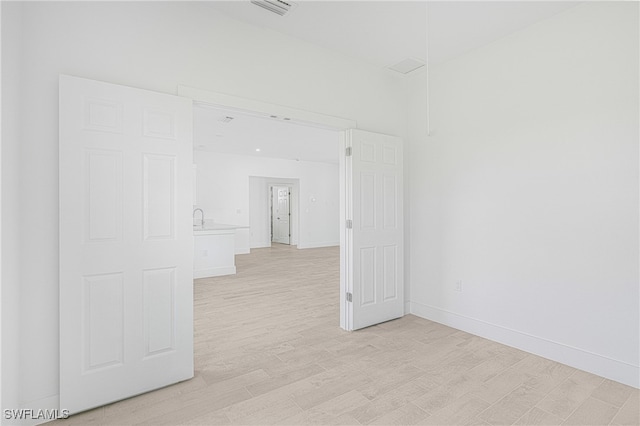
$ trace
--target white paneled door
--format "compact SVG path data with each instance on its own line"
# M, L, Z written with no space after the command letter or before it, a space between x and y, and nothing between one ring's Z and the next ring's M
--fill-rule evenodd
M192 101L184 98L68 76L60 76L60 147L59 168L60 236L60 407L75 413L158 388L193 377L193 241L191 215L192 201Z
M403 241L403 146L400 138L358 130L348 130L347 145L352 150L346 161L347 216L351 221L347 234L347 290L352 300L347 306L347 328L354 330L404 316Z
M291 215L290 210L290 188L282 186L272 186L272 241L277 243L290 244L290 219Z

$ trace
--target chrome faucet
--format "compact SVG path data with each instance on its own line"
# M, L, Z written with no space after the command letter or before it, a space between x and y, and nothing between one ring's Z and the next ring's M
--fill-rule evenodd
M195 221L196 212L200 211L201 213L201 226L204 226L204 213L202 209L198 208L196 208L193 212L193 218Z

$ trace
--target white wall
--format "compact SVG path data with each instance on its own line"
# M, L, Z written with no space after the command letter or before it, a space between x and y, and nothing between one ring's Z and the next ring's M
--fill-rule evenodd
M3 133L3 162L12 161L13 168L3 171L3 200L14 198L3 212L3 265L15 265L14 270L3 270L3 275L11 274L12 280L3 280L3 304L8 294L20 320L2 324L10 329L9 334L24 336L17 345L3 343L3 363L13 360L11 367L21 379L10 388L3 387L3 395L19 393L19 403L44 408L38 401L46 397L53 401L58 392L58 75L62 73L174 94L179 84L355 120L362 129L403 136L406 129L406 103L403 78L392 73L280 34L229 19L200 2L182 4L163 2L2 2L2 38L19 47L19 61L8 66L17 71L3 77L3 87L15 87L14 93L2 96L3 107L19 108L21 126L8 137ZM23 20L13 20L21 11Z
M333 164L225 154L202 151L195 151L194 158L197 166L198 206L204 209L207 220L213 218L216 222L250 226L250 239L252 248L269 246L269 233L265 234L264 221L268 226L268 197L265 192L269 183L276 183L285 181L298 182L300 195L292 201L298 209L297 214L298 223L293 224L296 230L295 241L299 248L306 248L339 245L339 179L338 164ZM250 192L250 187L254 187L255 193ZM338 136L336 131L336 151ZM255 177L260 179L249 179Z
M19 227L20 209L20 169L19 164L21 147L20 142L21 138L20 117L18 107L21 103L20 86L21 80L22 38L19 30L22 22L21 8L15 7L6 7L6 3L2 3L2 43L1 47L2 57L2 129L1 176L2 212L1 233L2 237L1 308L2 315L0 320L2 341L1 366L2 407L19 407L20 399L17 391L20 381L19 372L16 366L19 360L20 332L19 320L20 316L20 273L19 256L21 248Z
M411 154L411 310L416 314L501 341L634 386L639 386L639 272L638 225L639 188L638 3L590 2L431 69L431 138L426 135L426 87L424 74L413 77L409 98ZM454 291L457 280L463 281L463 292Z

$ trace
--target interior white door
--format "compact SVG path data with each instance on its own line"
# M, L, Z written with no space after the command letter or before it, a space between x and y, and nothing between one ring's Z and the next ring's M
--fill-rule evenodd
M351 225L346 234L347 270L347 290L351 295L351 302L345 304L347 311L347 328L354 330L404 316L403 239L403 147L401 138L358 130L348 130L347 135L347 149L351 151L346 161L347 207Z
M282 186L272 186L272 217L273 237L271 241L284 244L290 244L290 188Z
M60 76L60 151L59 155L60 249L60 406L74 413L142 393L193 377L193 239L191 218L192 198L192 102L184 98L68 76Z

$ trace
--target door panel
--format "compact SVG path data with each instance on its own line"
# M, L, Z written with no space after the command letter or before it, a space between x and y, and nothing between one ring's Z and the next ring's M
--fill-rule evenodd
M83 372L85 373L101 368L113 366L120 366L124 361L123 351L124 347L123 313L124 313L123 298L124 291L123 286L124 282L122 273L110 273L83 277L83 291L85 295L83 303L83 320L86 325L84 335L82 336L85 362Z
M176 308L175 299L176 277L176 268L167 268L155 269L143 271L144 297L145 357L159 354L165 352L175 350L175 316Z
M122 181L122 156L121 152L101 150L86 150L85 161L87 165L87 195L85 199L85 209L86 215L84 219L85 227L85 242L99 242L116 241L122 238ZM100 194L99 197L91 194Z
M144 153L143 158L143 190L144 206L143 215L145 240L164 239L173 239L174 235L175 187L175 155L158 155Z
M351 148L351 156L347 157L346 167L347 191L351 199L346 201L351 210L346 214L352 217L352 227L347 232L347 254L350 265L347 277L347 288L352 294L352 303L347 307L348 329L358 329L403 316L404 312L403 245L403 188L402 140L395 137L357 130L349 130L347 143Z
M67 76L60 76L60 406L76 413L193 377L193 239L191 221L192 191L192 168L191 101L183 98Z

